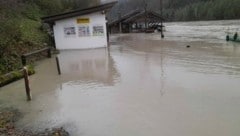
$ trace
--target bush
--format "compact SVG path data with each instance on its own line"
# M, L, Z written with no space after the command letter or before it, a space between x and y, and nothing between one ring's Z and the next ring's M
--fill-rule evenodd
M41 30L41 26L42 24L38 21L31 20L29 19L23 18L22 20L21 18L20 24L21 40L27 42L25 41L32 43L32 45L47 43L46 42L48 43L49 41L47 33L46 33Z

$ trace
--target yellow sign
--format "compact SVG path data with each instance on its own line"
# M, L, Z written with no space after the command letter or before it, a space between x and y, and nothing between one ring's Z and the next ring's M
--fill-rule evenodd
M78 20L77 18L77 23L80 24L86 24L90 23L90 22L89 18L79 18Z

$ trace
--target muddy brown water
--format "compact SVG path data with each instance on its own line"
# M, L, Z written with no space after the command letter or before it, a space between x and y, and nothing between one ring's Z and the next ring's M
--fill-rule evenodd
M62 51L59 56L62 73L61 77L57 75L57 70L54 58L38 62L36 69L38 73L30 77L31 86L33 98L32 102L26 102L23 79L0 89L0 106L9 107L17 107L25 116L17 123L17 127L23 129L31 129L37 131L41 131L47 128L62 126L74 136L154 136L158 135L167 136L240 136L240 64L240 45L232 43L209 43L200 41L183 42L151 39L151 37L156 37L156 34L130 34L128 35L112 35L111 40L112 45L109 50L104 49L100 49L73 51ZM192 47L186 48L187 44Z

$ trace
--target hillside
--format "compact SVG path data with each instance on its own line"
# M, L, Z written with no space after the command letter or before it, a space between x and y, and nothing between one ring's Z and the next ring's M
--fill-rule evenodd
M162 0L163 4L163 17L164 17L169 21L184 21L205 20L213 20L234 19L239 19L240 17L240 0ZM148 10L152 10L158 12L160 12L160 0L119 0L119 1L118 5L116 5L109 15L111 19L118 17L119 12L123 15L129 12L130 11L137 9L143 9L144 7L144 2L147 3L147 8Z
M38 49L43 47L44 43L51 44L46 30L47 30L48 26L42 24L40 18L44 16L50 15L67 11L72 10L76 8L82 8L98 4L101 2L98 0L90 0L86 1L70 0L0 0L0 60L0 75L19 68L21 67L21 63L20 59L22 54Z

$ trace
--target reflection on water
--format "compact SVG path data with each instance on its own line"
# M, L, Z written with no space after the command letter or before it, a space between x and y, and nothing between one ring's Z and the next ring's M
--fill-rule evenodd
M164 57L163 52L160 52L160 59L161 73L161 87L160 91L162 96L165 94L165 90L164 90L166 77L164 70L165 72L164 67L165 69L164 62Z
M54 58L43 61L38 64L35 75L30 77L31 88L33 97L33 99L29 104L25 100L24 86L23 81L18 81L8 86L1 88L0 93L1 107L15 107L19 109L23 112L24 116L18 123L18 126L22 129L30 128L36 131L42 130L46 128L61 126L67 127L71 126L70 129L74 128L74 121L78 118L83 108L76 108L82 106L85 104L95 105L96 101L88 101L82 102L82 100L86 100L86 98L90 98L90 94L98 94L94 97L97 98L102 95L97 92L104 92L107 88L115 85L120 79L120 75L117 70L113 59L109 51L103 48L103 49L84 50L68 51L62 51L58 56L59 58L62 75L57 75L56 63ZM72 115L76 113L76 116Z
M157 39L158 34L129 34L127 35L116 35L111 39L115 44L109 48L110 52L104 49L85 50L77 51L63 51L58 55L62 71L62 75L57 75L56 63L54 58L42 61L36 66L37 74L30 78L33 96L33 100L29 103L25 102L24 84L22 80L16 82L6 87L0 88L0 106L12 106L18 108L23 112L24 116L17 124L18 128L31 128L37 131L42 130L46 128L62 126L68 130L74 136L155 136L159 135L168 136L237 136L240 134L239 126L240 124L240 94L239 90L240 86L240 48L239 43L225 42L218 43L207 42L203 40L191 42L192 40L186 42L165 40ZM185 48L189 44L192 48Z
M108 49L95 49L93 50L88 50L68 51L62 51L60 55L58 56L59 58L60 66L62 74L63 80L64 80L70 84L80 85L87 82L92 83L92 82L106 85L113 86L115 81L116 80L117 80L119 75L118 75L116 70L114 66L114 62L110 54L107 50Z
M150 53L159 54L172 61L168 61L174 65L178 64L193 71L201 73L216 74L229 74L233 76L239 76L240 71L239 66L240 68L240 59L239 61L240 53L240 48L239 43L229 42L222 41L222 43L214 43L206 41L191 41L186 42L176 41L168 41L168 39L157 40L153 40L151 36L157 36L160 38L159 34L129 34L118 37L117 41L123 41L129 47L129 50L136 52L145 52ZM191 46L191 48L186 48L187 44Z

